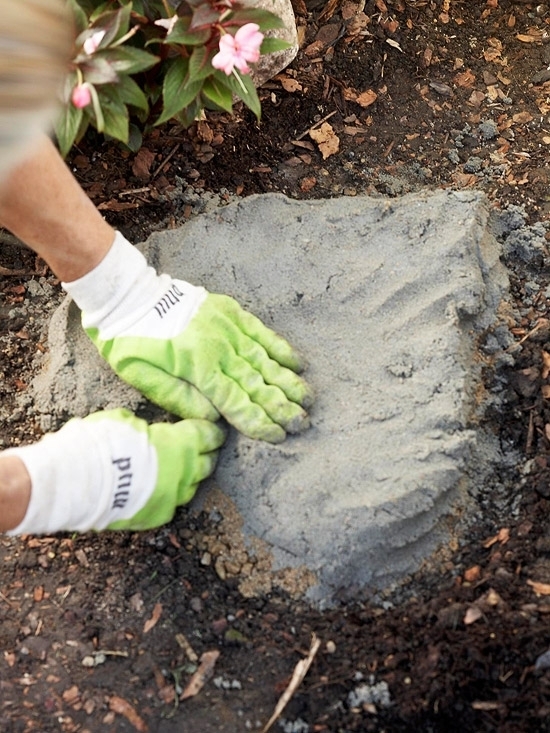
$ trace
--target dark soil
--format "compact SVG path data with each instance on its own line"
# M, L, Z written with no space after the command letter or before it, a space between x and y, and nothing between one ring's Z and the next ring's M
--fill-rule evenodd
M250 600L239 595L235 580L222 580L198 539L208 530L213 517L181 510L172 524L153 533L0 539L0 730L10 733L64 731L236 732L262 729L314 634L323 642L310 670L273 729L294 733L370 731L513 732L550 730L550 321L549 259L509 258L513 291L510 326L520 345L508 375L507 410L494 421L504 444L525 456L514 480L507 478L503 495L491 496L466 540L438 569L423 570L383 604L357 603L322 613L276 593ZM303 47L292 67L264 87L261 125L240 109L234 119L213 115L187 132L172 126L152 133L137 156L101 140L86 139L70 158L74 172L109 220L136 242L155 229L179 225L208 203L272 190L301 198L364 194L393 195L426 187L481 188L496 209L520 204L530 224L550 220L550 81L550 5L508 0L366 0L363 8L351 3L295 0ZM60 297L56 281L28 251L9 245L1 251L1 266L25 272L2 279L0 372L3 407L10 406L32 377L35 351L43 351L43 324L24 315L31 281L53 287L51 301ZM194 698L178 699L196 668L195 655L220 651L213 674ZM2 445L34 440L41 430L16 409L2 425ZM316 123L329 147L325 160L309 132Z

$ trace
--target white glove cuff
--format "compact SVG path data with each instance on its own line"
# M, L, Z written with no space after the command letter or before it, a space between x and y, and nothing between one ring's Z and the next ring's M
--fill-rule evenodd
M158 462L156 451L148 442L147 434L119 421L104 420L93 422L73 418L57 433L47 435L35 444L5 451L3 455L14 454L22 460L31 478L31 497L24 520L7 534L49 534L61 531L74 531L101 530L114 522L134 516L148 501L154 490L157 478Z
M180 280L174 280L167 274L158 275L147 263L144 256L117 231L112 247L99 265L80 279L61 285L82 311L82 322L85 329L97 328L101 339L106 340L122 335L161 338L170 338L181 333L188 324L208 294L205 290Z
M92 270L82 277L69 283L62 282L62 286L73 299L77 305L95 325L99 325L125 298L137 282L148 275L156 279L156 272L148 266L144 256L117 231L114 241L109 251L102 261Z

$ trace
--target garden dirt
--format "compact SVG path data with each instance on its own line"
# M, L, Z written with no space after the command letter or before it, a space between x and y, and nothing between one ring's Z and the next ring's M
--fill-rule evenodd
M292 733L349 733L353 731L499 731L550 731L550 274L546 229L550 214L548 153L550 149L550 5L508 0L368 0L360 3L295 0L301 50L290 68L264 86L261 124L240 109L234 118L213 114L187 131L171 125L150 133L137 155L90 136L73 153L68 163L98 208L133 241L144 240L152 231L176 227L197 214L253 193L280 192L294 199L368 195L394 196L427 188L480 189L489 197L511 279L512 299L506 319L516 342L507 372L497 375L501 399L490 419L503 448L520 452L519 471L501 475L500 488L488 494L467 537L406 581L399 591L321 612L276 590L248 599L214 559L223 553L231 527L231 505L225 507L223 520L208 508L197 514L183 508L169 526L147 533L0 539L0 729L9 733L172 731L261 731L315 636L321 643L310 669L272 729ZM51 427L29 416L20 403L47 350L46 334L49 317L62 298L58 281L35 256L6 236L0 254L0 392L0 440L4 447L34 440ZM193 677L202 662L214 665L209 674ZM181 695L194 679L196 696Z

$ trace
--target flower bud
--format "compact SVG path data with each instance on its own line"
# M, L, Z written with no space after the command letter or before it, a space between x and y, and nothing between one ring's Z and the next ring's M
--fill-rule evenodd
M76 108L81 109L87 106L91 103L92 97L89 83L83 82L85 83L79 84L75 87L72 92L71 99L72 103Z

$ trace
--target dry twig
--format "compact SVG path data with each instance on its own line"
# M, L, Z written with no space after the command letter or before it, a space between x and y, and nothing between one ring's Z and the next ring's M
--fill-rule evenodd
M260 733L266 733L281 714L306 675L320 646L321 642L313 633L310 649L307 657L298 662L295 668L291 679L286 689L281 696L270 719Z

